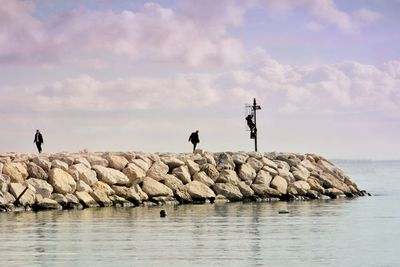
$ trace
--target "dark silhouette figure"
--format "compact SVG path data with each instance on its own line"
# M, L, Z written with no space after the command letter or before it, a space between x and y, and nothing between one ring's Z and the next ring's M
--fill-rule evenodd
M246 117L247 124L251 131L253 132L253 130L255 127L255 125L253 121L253 115L251 114Z
M42 146L43 142L44 144L42 135L39 130L36 130L36 133L34 138L34 142L36 145L39 153L43 152L42 151L41 144Z
M196 132L191 133L191 134L188 141L190 141L193 145L193 152L194 152L198 143L200 142L198 133L199 133L198 129Z

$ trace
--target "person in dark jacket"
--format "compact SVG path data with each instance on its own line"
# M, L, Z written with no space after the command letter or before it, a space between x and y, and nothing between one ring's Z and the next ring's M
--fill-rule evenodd
M34 142L36 145L39 153L43 152L42 151L41 144L42 146L43 142L44 144L42 135L39 130L36 130L36 133L34 138Z
M198 129L196 132L191 133L191 134L188 141L192 143L193 145L193 152L195 152L196 147L199 142L200 142L198 133L199 133Z

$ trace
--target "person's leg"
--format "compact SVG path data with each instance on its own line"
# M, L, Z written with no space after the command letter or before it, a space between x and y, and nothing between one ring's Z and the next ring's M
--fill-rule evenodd
M41 143L37 142L36 145L39 153L41 153L42 149L41 147Z
M196 149L197 143L193 143L193 153L194 153Z

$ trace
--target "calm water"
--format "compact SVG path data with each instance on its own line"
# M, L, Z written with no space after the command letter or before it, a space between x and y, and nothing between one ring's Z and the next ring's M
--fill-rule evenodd
M197 205L163 207L170 215L166 218L159 218L160 207L149 207L120 209L108 208L77 211L67 211L9 214L0 214L0 266L161 266L367 266L400 266L400 214L399 210L400 198L400 162L371 162L335 161L343 169L364 189L376 196L341 200L264 203ZM288 209L291 214L278 214L279 209Z

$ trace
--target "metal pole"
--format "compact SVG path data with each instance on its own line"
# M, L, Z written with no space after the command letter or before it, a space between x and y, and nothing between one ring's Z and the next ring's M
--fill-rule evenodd
M255 142L255 152L257 152L257 131L256 116L256 101L255 97L253 101L253 106L254 120L255 128L254 127L255 140L254 138Z

